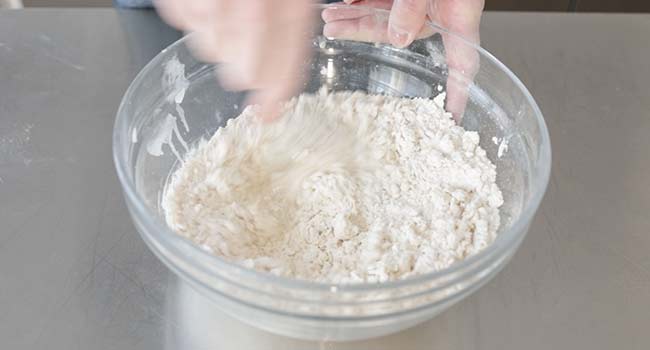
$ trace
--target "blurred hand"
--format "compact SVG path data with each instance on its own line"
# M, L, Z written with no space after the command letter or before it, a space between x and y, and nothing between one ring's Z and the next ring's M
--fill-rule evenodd
M163 18L172 25L184 31L193 33L190 39L190 44L199 58L208 62L220 62L218 76L225 87L232 90L255 90L249 102L260 105L262 118L273 119L278 113L277 103L290 97L301 83L299 76L307 54L307 39L311 21L309 0L155 0L156 7Z
M430 27L424 25L426 20L431 20L470 41L478 44L480 42L479 29L481 15L484 7L484 0L343 0L347 4L390 10L388 21L377 18L361 8L332 7L324 10L321 16L326 23L323 34L328 37L353 40L390 43L397 47L406 47L416 39L427 37L434 33ZM447 57L447 65L450 73L447 83L447 95L446 108L458 121L462 117L467 100L467 89L478 69L479 60L478 52L451 36L442 33Z

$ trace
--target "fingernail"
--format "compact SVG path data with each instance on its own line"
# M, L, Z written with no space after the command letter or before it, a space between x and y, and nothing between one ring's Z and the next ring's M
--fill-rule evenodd
M410 42L410 33L407 32L398 28L392 27L391 25L389 36L390 34L391 43L395 46L399 48L403 48L407 46Z

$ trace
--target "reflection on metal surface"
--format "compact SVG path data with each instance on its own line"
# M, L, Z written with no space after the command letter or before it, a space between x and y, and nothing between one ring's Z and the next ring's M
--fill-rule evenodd
M181 280L173 278L168 287L166 311L166 332L164 349L169 350L183 349L202 350L276 349L321 349L324 343L303 341L279 336L269 333L243 323L230 317L220 310L217 304L206 298L189 285Z
M165 350L189 349L196 350L264 350L271 349L294 350L319 350L323 349L338 350L368 349L379 350L395 349L395 344L400 344L400 350L413 350L421 348L421 339L414 336L420 332L422 327L426 327L430 322L393 335L363 341L347 342L332 342L325 339L318 341L308 341L285 337L273 334L243 323L224 313L215 302L207 298L198 292L190 285L176 277L171 277L168 286L166 295L165 320Z

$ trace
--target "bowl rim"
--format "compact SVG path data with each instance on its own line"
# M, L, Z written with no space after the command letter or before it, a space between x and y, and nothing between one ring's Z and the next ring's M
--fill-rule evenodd
M219 269L229 269L244 278L251 277L260 281L291 288L333 293L373 291L411 286L440 279L481 266L479 262L490 259L494 255L502 256L519 235L524 236L528 232L525 226L529 224L540 204L546 191L550 177L552 153L548 129L540 109L530 92L516 75L492 54L478 45L432 21L427 21L426 25L430 26L437 32L452 36L464 44L472 47L482 57L488 60L508 76L514 84L522 93L534 112L541 136L539 157L541 165L540 176L531 188L535 191L522 209L521 214L509 229L496 236L495 240L481 251L453 264L445 269L433 271L396 280L383 282L331 283L296 279L248 268L207 252L195 244L177 234L151 210L137 193L135 183L129 168L127 153L121 150L122 145L131 142L127 134L121 132L122 125L126 123L124 111L134 90L140 85L149 71L159 64L169 51L184 44L187 40L188 36L179 39L164 49L142 68L131 83L125 93L118 109L114 125L112 140L113 157L118 177L128 204L142 218L146 218L148 229L156 233L157 240L164 243L165 247L193 263L178 247L179 243L194 254L200 255L201 259L208 259L213 267ZM335 4L316 4L311 6L315 9L350 7L370 11L377 15L388 16L389 11L366 6ZM210 269L206 266L200 266L202 270Z

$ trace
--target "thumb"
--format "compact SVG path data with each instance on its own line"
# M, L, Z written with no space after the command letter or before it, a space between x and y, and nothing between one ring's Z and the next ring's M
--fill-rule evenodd
M425 22L427 14L427 6L428 0L395 0L391 9L389 19L389 27L388 31L390 43L395 46L401 48L405 47L411 44L421 30Z

